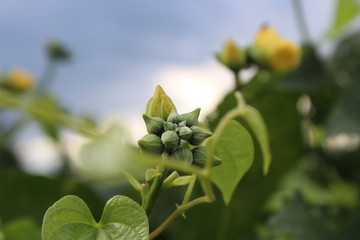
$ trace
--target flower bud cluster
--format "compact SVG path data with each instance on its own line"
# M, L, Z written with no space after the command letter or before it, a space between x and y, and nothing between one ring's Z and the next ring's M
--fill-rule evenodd
M174 107L165 120L164 118L143 114L143 118L145 122L148 134L145 135L142 139L138 141L139 148L144 151L161 154L165 153L173 159L178 160L190 165L192 164L200 166L204 165L206 160L208 151L206 147L202 146L194 147L191 151L189 145L197 146L201 144L204 140L213 134L209 131L198 126L198 118L201 110L198 108L191 112L183 114L179 114ZM218 159L214 161L215 166L222 161Z
M301 49L296 43L288 39L281 37L275 29L268 25L263 25L256 34L253 45L246 49L239 46L230 38L225 44L223 48L216 56L218 60L233 72L237 73L242 69L255 63L259 67L274 71L286 71L295 67L299 62L301 55Z

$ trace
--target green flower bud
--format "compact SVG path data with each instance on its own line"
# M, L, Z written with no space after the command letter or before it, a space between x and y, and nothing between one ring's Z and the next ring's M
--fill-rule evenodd
M171 151L178 147L180 142L180 138L179 137L175 131L165 131L161 136L161 140L163 144L164 144L166 149Z
M192 135L188 140L189 143L193 145L197 145L201 144L204 140L212 135L212 132L205 130L198 126L193 126L189 128L192 130Z
M222 51L216 55L217 59L223 64L230 69L235 72L238 72L246 63L246 54L244 50L237 45L236 44L233 40L233 39L229 38L225 44Z
M185 127L186 125L186 121L182 121L178 123L178 126L181 127Z
M200 146L191 150L193 155L193 164L198 166L200 167L204 167L206 163L208 155L209 149L204 146ZM216 166L221 164L222 162L223 161L219 158L215 156L212 163L212 166Z
M193 155L191 151L189 149L185 148L181 148L174 152L174 154L172 156L173 159L178 160L185 163L189 165L191 165L193 161Z
M142 115L146 125L147 130L149 134L157 134L157 135L161 134L164 130L164 121L162 118L156 117L152 117L148 116L145 114Z
M197 125L198 125L198 119L200 112L201 109L199 108L195 109L194 111L187 113L181 115L182 119L186 121L187 126L192 127L190 126Z
M56 60L66 60L70 58L71 56L71 54L67 48L66 48L61 44L55 41L50 41L52 42L48 42L46 47L49 58Z
M154 134L146 134L142 139L138 141L138 145L141 150L155 153L162 153L164 149L164 147L161 141L160 137Z
M181 120L181 116L177 113L176 109L173 109L169 116L168 116L167 120L168 122L179 123Z
M181 127L179 130L179 135L181 139L186 140L190 138L192 134L192 130L188 127L184 126L185 127Z
M171 122L165 122L163 123L164 127L164 130L167 131L174 131L176 127L176 124L175 124Z
M165 120L167 119L173 109L176 109L172 101L166 94L162 88L158 85L155 92L154 96L148 101L146 109L146 115L153 117L159 117Z

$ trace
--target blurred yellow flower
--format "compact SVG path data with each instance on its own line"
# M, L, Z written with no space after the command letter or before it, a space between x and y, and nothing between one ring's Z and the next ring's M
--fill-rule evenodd
M267 57L272 54L281 38L277 31L273 27L266 25L260 28L255 37L255 49L259 51L265 57Z
M268 61L269 65L275 70L280 71L284 71L289 69L297 65L299 61L301 53L301 50L299 46L291 40L281 39L278 43L273 53L269 56Z
M30 89L34 86L35 80L35 79L31 73L25 70L17 68L14 68L9 71L7 76L8 82L8 86L15 90L20 91L26 91Z
M254 55L255 59L261 63L266 65L273 70L278 71L285 71L290 69L296 66L300 60L301 54L301 50L299 46L294 42L290 40L281 37L278 33L273 27L266 25L261 28L257 33L255 37L254 48Z
M233 71L239 71L245 64L246 59L246 55L244 51L238 46L236 44L233 40L232 38L229 38L225 44L222 51L219 53L217 55L218 60Z

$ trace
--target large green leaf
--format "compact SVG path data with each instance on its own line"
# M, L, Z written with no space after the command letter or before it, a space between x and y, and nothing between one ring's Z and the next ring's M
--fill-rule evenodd
M94 239L111 240L115 239L120 240L144 240L148 239L149 230L147 217L145 212L141 206L129 198L120 195L112 197L106 204L100 222L96 223L89 209L84 201L77 197L69 195L62 198L49 208L45 214L42 229L42 234L43 240L65 240L82 239L90 240Z
M215 146L216 147L215 154L223 159L223 163L212 170L212 178L214 182L219 188L223 195L224 200L227 205L230 201L233 193L238 183L246 172L248 171L253 162L254 152L253 142L249 133L242 125L234 120L230 120L218 139Z
M325 35L329 36L333 36L337 34L346 27L346 25L358 15L360 11L360 7L357 0L337 0L337 6L334 19L332 25Z

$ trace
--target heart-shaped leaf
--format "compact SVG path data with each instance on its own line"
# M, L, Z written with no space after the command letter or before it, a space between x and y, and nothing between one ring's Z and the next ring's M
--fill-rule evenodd
M72 240L76 239L97 240L126 240L130 239L135 240L147 240L149 233L148 220L145 212L142 207L132 200L124 196L115 196L106 203L101 219L99 223L95 221L88 207L84 201L78 197L70 195L62 198L47 210L44 217L42 229L42 240Z
M223 160L222 164L212 169L212 178L214 182L219 188L222 193L225 203L228 204L237 185L243 176L248 170L253 163L254 153L254 149L252 139L249 133L241 124L234 120L230 120L218 139L216 145L215 155L219 157Z

